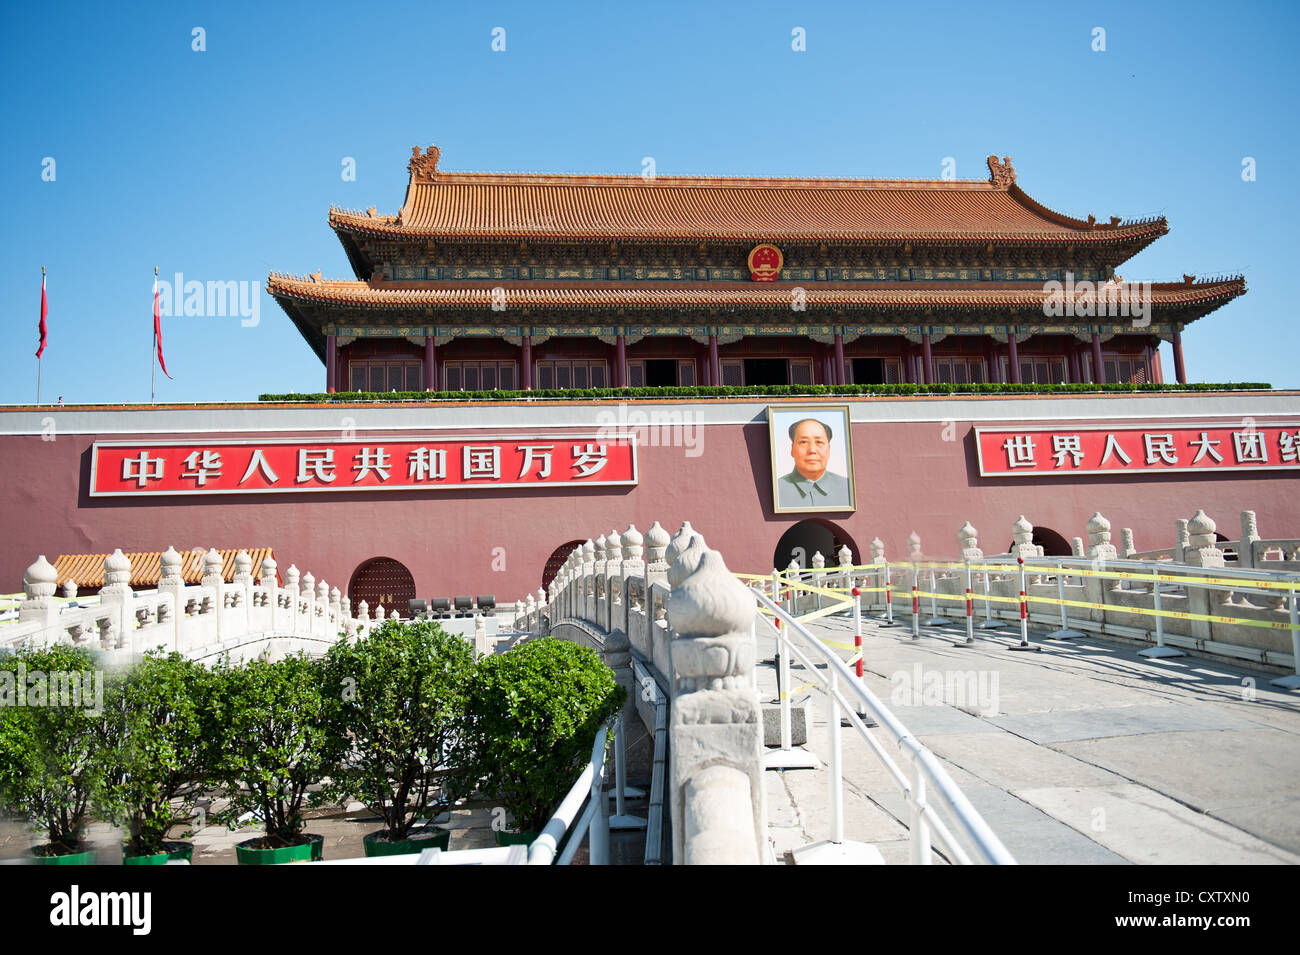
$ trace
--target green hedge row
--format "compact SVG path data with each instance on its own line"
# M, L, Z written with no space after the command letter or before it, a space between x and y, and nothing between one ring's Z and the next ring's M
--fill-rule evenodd
M313 403L471 401L513 401L536 398L584 399L693 398L855 395L893 396L922 395L1039 394L1178 392L1210 392L1244 390L1270 390L1272 385L1256 382L1237 383L1149 384L1118 383L1032 384L987 383L971 384L902 384L666 387L545 389L526 392L511 390L436 392L401 392L379 393L366 392L261 394L259 401Z

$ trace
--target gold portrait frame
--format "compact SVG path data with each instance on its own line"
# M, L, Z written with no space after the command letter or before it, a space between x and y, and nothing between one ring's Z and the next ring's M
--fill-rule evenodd
M802 404L798 405L769 405L767 409L773 513L777 514L792 513L851 513L856 511L856 487L852 449L850 409L848 405ZM825 503L796 506L800 494L791 478L795 477L796 468L791 450L789 427L807 417L820 421L831 430L830 447L842 441L845 474L841 475L835 469L837 458L833 449L824 472L833 478L841 477L847 482L846 495L833 490Z

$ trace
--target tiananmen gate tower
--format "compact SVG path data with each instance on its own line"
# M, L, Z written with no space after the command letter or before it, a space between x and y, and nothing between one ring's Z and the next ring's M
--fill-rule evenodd
M1165 219L1072 218L1041 205L1020 188L1011 159L988 158L988 180L897 180L559 175L444 172L438 147L416 148L409 162L410 179L404 202L395 216L332 209L329 218L357 278L346 281L272 273L268 288L325 364L327 391L377 392L642 386L1020 382L1164 382L1158 343L1172 342L1176 379L1183 383L1182 328L1246 291L1242 276L1155 284L1125 281L1115 270L1169 230Z

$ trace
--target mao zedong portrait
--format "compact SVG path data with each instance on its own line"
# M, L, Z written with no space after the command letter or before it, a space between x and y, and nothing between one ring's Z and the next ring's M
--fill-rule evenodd
M816 418L805 418L791 424L788 431L791 441L790 453L794 463L793 469L777 481L779 508L847 508L853 506L848 478L828 470L833 436L831 427Z

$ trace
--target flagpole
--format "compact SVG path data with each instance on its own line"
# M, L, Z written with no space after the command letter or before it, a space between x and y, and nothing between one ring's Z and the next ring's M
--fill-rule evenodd
M156 375L154 354L157 347L157 326L154 322L153 331L153 339L151 347L151 405L155 400L155 379ZM157 280L158 270L156 265L154 270L155 276L155 297L157 294Z
M38 353L38 376L36 396L36 403L39 407L40 401L42 364L43 358ZM43 300L45 293L45 287L46 267L42 265L42 294Z

